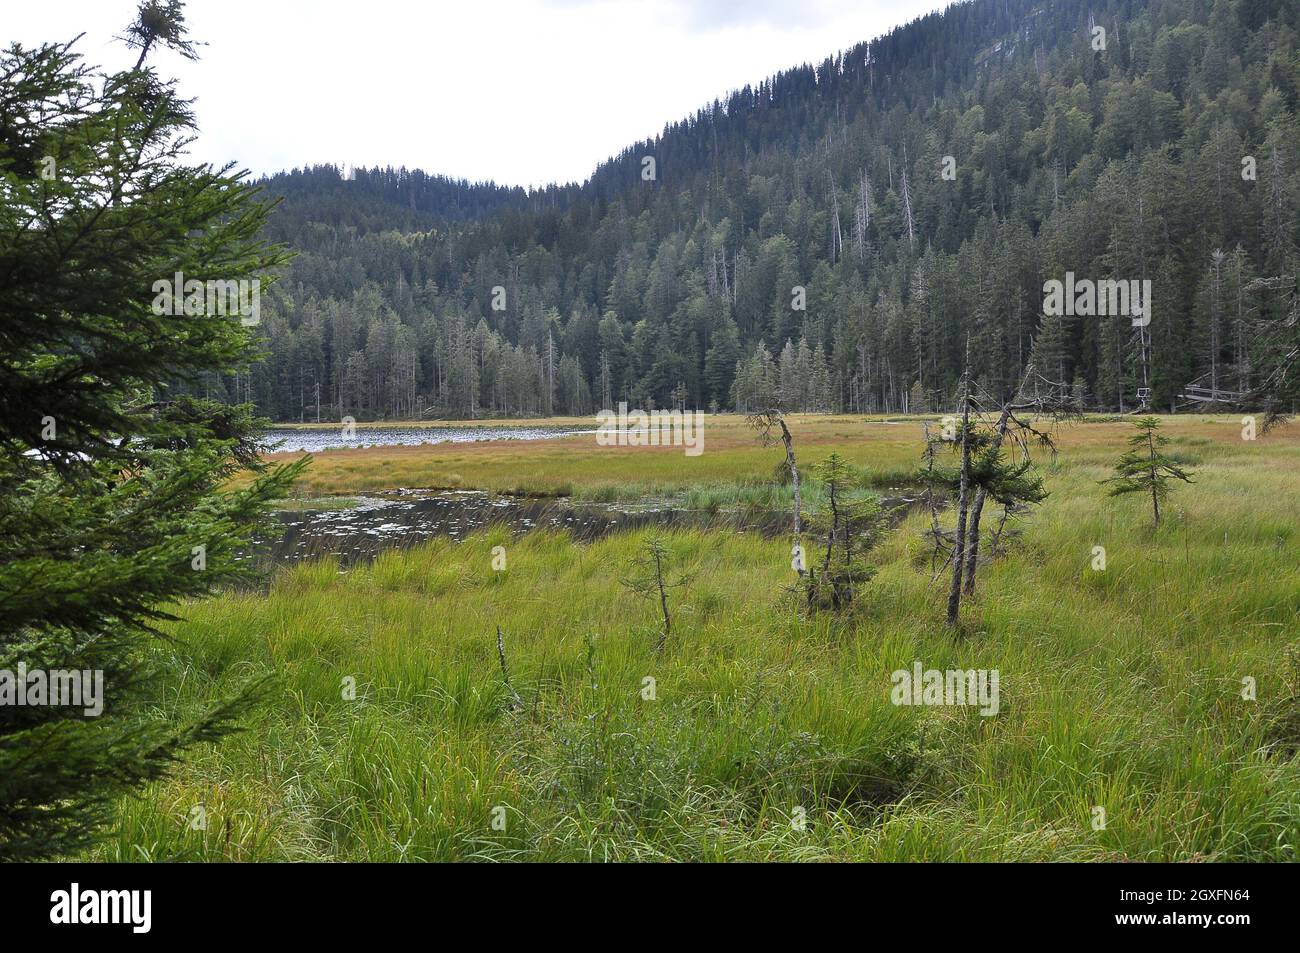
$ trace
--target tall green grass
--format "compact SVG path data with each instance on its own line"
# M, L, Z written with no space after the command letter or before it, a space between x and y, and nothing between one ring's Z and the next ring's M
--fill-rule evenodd
M548 532L513 540L503 531L386 554L346 572L328 558L277 575L268 594L236 593L185 606L162 651L172 674L159 717L182 716L264 674L273 678L266 702L244 732L187 759L169 779L121 803L117 828L95 858L131 860L656 860L1293 860L1300 831L1299 687L1288 657L1300 638L1300 564L1295 555L1300 500L1287 459L1195 447L1206 458L1194 485L1178 488L1158 533L1137 503L1107 500L1095 482L1108 474L1102 452L1049 468L1050 496L1011 553L981 570L978 595L956 636L942 624L941 593L923 570L922 518L914 515L872 555L880 570L850 615L804 617L783 590L792 582L788 542L723 531L671 533L668 545L695 582L675 597L673 634L662 657L653 653L657 608L620 585L641 534L617 535L587 546ZM919 659L927 668L998 669L1002 711L987 719L972 709L891 705L891 674ZM784 505L784 491L754 484L693 490L702 508L715 498ZM499 624L522 711L512 711L495 650ZM1106 547L1107 570L1090 569L1093 546ZM493 546L506 547L506 571L492 570ZM1258 700L1242 699L1243 678L1256 681ZM1105 808L1106 827L1094 829L1094 807ZM356 680L356 700L343 698L346 678ZM197 807L206 811L206 829L193 829Z

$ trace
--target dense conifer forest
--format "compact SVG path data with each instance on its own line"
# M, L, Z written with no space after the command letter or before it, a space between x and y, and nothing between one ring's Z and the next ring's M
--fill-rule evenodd
M732 93L600 165L587 182L530 191L397 169L309 168L264 179L266 193L284 197L267 232L299 253L267 296L261 326L270 360L248 371L207 381L207 397L256 401L259 411L280 421L585 414L624 400L635 406L871 412L931 411L953 404L968 338L975 380L994 396L1015 387L1026 364L1091 410L1133 410L1142 387L1151 407L1168 411L1190 383L1238 393L1249 391L1263 361L1263 331L1292 308L1300 242L1297 100L1300 95L1299 6L1289 0L974 0L928 16L814 65L803 65ZM1044 282L1069 273L1096 280L1151 281L1150 325L1139 329L1124 318L1043 314Z

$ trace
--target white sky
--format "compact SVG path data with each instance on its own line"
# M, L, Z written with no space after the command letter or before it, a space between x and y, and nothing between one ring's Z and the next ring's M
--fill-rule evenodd
M185 9L192 39L208 42L196 64L167 53L151 57L162 74L180 78L182 94L195 99L201 133L191 152L198 161L235 162L260 174L312 163L405 166L469 179L528 186L585 179L598 163L736 88L864 41L945 4L940 0L403 0L189 0ZM32 45L86 34L77 47L88 62L113 69L131 65L135 55L112 40L133 17L135 0L1 0L0 43Z

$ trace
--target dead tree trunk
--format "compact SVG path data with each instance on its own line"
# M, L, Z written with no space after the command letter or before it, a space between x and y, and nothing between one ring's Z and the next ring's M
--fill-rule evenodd
M969 342L963 377L962 449L957 521L955 533L952 578L947 609L947 623L954 626L958 619L965 560L965 546L968 512L968 500L970 476L970 447L969 432L970 410L970 385Z
M499 624L496 628L498 658L505 686L510 698L512 711L522 710L524 706L523 700L513 686L509 674L502 630Z
M791 475L793 498L793 528L797 542L801 536L801 493L800 476L796 461L793 445L792 437L783 417L778 417L777 420L780 426L787 462Z
M793 497L793 534L799 557L796 567L800 577L804 576L805 568L802 547L802 517L801 482L793 445L793 439L782 413L773 409L748 415L747 421L757 432L764 447L771 444L773 426L779 426L786 457L786 463L790 473Z

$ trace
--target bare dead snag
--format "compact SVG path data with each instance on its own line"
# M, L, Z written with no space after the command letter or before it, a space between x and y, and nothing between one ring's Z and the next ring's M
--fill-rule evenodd
M523 700L513 686L509 674L503 636L501 628L498 624L496 628L498 657L504 683L511 700L511 710L516 711L522 710L524 706Z
M782 434L782 440L786 454L787 461L791 474L794 513L793 511L794 533L797 542L801 535L801 491L800 476L794 453L792 437L783 417L778 417L778 421Z
M1027 367L1015 395L1010 399L1003 402L991 439L982 453L997 455L1010 433L1020 447L1025 461L1029 459L1027 438L1033 436L1054 455L1057 447L1050 433L1036 429L1030 422L1017 416L1018 411L1046 413L1058 420L1071 414L1067 399L1063 398L1027 397L1031 382L1039 381L1034 366L1031 362ZM989 491L987 481L980 481L969 516L966 550L966 562L963 591L967 597L974 595L981 542L980 535L982 511ZM1005 510L998 531L999 536L1010 514Z
M772 428L778 427L781 434L780 438L785 450L787 466L790 472L793 500L793 533L795 545L799 547L802 554L802 533L801 479L795 455L792 436L781 412L776 409L748 416L748 422L757 431L764 447L772 442ZM804 560L800 558L797 569L800 576L804 574Z
M947 609L947 623L955 626L958 620L965 560L965 549L968 513L968 500L970 477L970 382L969 345L967 341L967 354L963 376L962 395L963 410L961 439L962 443L958 509L953 558L952 578Z

